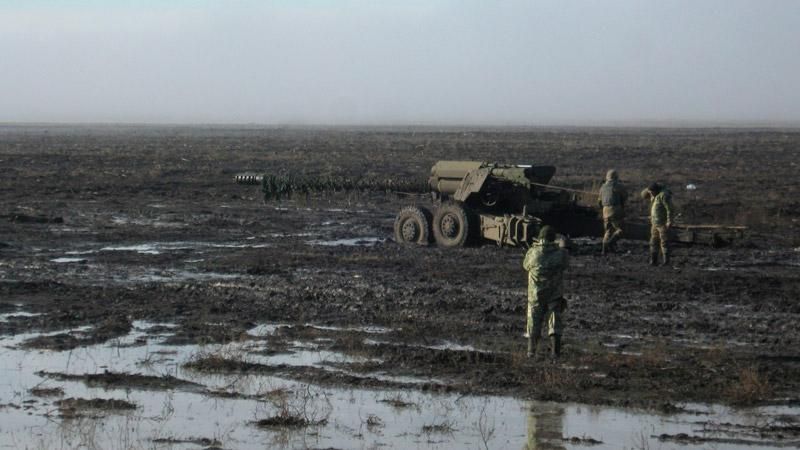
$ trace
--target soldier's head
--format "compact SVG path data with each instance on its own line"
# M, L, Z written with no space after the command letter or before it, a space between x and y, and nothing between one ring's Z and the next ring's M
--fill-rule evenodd
M649 186L647 190L651 192L653 195L657 194L662 191L662 187L659 183L655 182L654 182L649 185Z
M606 175L606 180L609 181L614 180L618 180L618 174L616 170L614 169L609 169Z
M554 228L546 225L540 229L539 236L539 240L543 242L555 242L556 233Z

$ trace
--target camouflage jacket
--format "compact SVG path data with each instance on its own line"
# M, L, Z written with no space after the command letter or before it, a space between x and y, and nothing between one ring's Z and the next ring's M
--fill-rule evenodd
M543 301L548 302L563 297L563 274L568 264L568 252L561 248L555 243L549 243L535 242L527 252L523 262L524 269L528 271L528 301Z
M622 183L616 180L608 180L601 186L598 199L598 203L603 207L624 207L627 197L627 191Z
M664 189L651 199L650 216L651 224L658 226L663 226L669 223L671 224L673 218L672 213L673 208L671 198L671 191Z

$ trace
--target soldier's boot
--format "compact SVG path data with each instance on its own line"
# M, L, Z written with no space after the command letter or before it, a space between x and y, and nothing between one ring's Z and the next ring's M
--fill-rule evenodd
M530 337L529 336L528 341L527 358L531 358L535 357L537 350L539 341L539 337Z
M670 261L669 254L669 253L667 249L663 249L662 252L662 265L666 266L667 265L669 264L669 259Z
M602 246L601 255L605 256L607 253L607 247L608 245L606 241L603 241Z
M658 261L658 251L651 248L650 251L650 260L649 264L652 266L656 266Z
M561 335L550 335L551 345L551 355L553 359L559 359L561 352Z

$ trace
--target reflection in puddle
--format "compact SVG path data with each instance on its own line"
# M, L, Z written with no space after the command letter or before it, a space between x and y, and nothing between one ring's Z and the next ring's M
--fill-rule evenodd
M183 364L201 354L218 354L257 363L324 367L327 360L356 362L360 358L314 349L314 342L298 341L291 343L294 354L267 356L252 353L268 349L269 342L247 341L224 345L190 346L166 346L162 341L177 325L135 321L132 333L104 344L66 351L24 351L14 346L39 334L18 335L0 339L0 446L16 448L176 448L169 444L159 447L158 442L218 440L223 448L433 448L437 449L498 448L528 449L541 448L662 448L666 447L699 448L722 444L727 448L765 448L796 444L773 436L761 437L749 427L776 422L778 416L798 419L798 408L772 407L735 411L721 406L685 405L687 412L668 416L614 408L527 401L505 397L435 394L410 390L374 390L355 388L325 388L278 377L242 373L218 375L184 370ZM202 385L187 387L107 388L73 379L35 375L39 371L77 375L113 373L162 377L168 375ZM62 418L54 401L70 397L88 399L118 399L136 404L137 410L121 414L98 410L84 417ZM283 413L294 414L319 424L300 428L258 428L253 422ZM267 335L286 325L272 324L251 329L252 335ZM671 441L669 437L683 434L712 441ZM56 397L36 395L49 389ZM195 448L184 444L176 444L177 448ZM89 327L66 332L89 331Z

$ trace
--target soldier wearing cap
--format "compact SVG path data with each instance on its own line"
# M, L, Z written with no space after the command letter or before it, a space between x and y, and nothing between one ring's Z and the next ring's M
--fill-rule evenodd
M658 265L659 249L661 253L661 263L666 266L669 262L668 233L672 225L673 209L671 198L671 192L664 186L658 183L653 183L641 193L642 198L651 202L649 207L650 213L651 231L649 245L650 243L650 265Z
M544 322L546 321L548 335L551 341L551 348L552 356L556 359L560 354L562 327L561 315L566 305L563 295L563 275L568 263L568 252L555 241L555 230L549 226L544 226L540 231L538 241L534 242L526 254L523 263L523 267L528 273L528 296L526 333L528 337L528 356L533 357L537 350Z
M606 175L606 179L600 189L598 198L598 202L602 210L602 214L604 226L604 233L602 247L602 253L612 252L616 251L616 241L622 236L625 213L624 208L627 197L627 191L623 185L619 180L616 170L610 168Z

